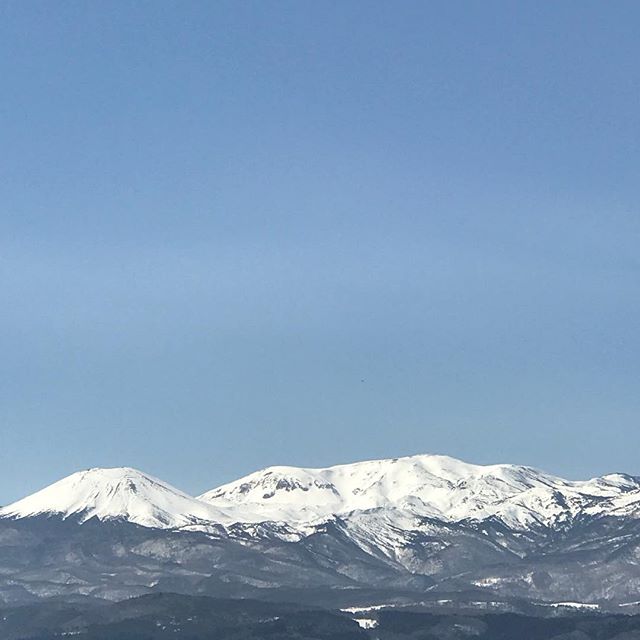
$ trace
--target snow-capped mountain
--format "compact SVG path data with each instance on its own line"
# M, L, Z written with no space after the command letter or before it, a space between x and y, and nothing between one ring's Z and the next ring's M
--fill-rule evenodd
M491 518L497 518L512 528L527 529L533 526L551 526L572 520L580 513L596 514L616 509L635 509L640 503L640 480L629 476L614 474L586 481L568 481L525 466L503 464L482 466L466 463L446 456L421 455L409 457L341 465L320 469L307 469L291 467L271 467L202 494L199 499L226 511L232 520L247 522L270 520L298 524L317 522L336 516L347 516L352 513L388 509L409 515L433 518L448 522L482 521Z
M55 514L63 518L76 517L81 523L94 517L100 520L120 519L147 527L158 528L177 528L212 522L228 522L229 520L221 510L193 498L158 479L131 468L124 467L111 469L95 468L75 473L31 495L0 510L0 517L21 518Z
M524 466L504 464L481 466L438 455L420 455L409 457L361 462L316 469L280 466L264 469L194 498L158 479L131 468L92 469L75 473L26 498L0 510L0 517L22 518L44 514L58 514L63 517L76 516L82 521L95 517L99 519L122 519L151 528L175 528L234 524L283 523L302 532L336 517L348 519L356 514L385 513L385 519L430 518L445 522L480 522L495 518L516 531L565 525L581 515L597 516L605 514L632 515L640 512L640 479L621 474L613 474L586 481L570 481Z
M319 468L271 467L194 497L131 468L95 469L79 472L0 510L0 603L48 596L78 595L117 599L164 589L175 592L259 597L261 590L285 589L285 598L294 598L311 588L314 603L322 592L329 602L342 593L348 605L358 589L369 598L412 593L421 601L427 593L473 593L473 598L521 598L527 601L635 602L640 588L640 479L617 473L585 481L569 481L522 465L472 465L444 456L424 455Z

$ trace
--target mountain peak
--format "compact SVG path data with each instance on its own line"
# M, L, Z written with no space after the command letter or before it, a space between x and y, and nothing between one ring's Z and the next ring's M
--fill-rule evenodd
M634 506L639 498L634 493L640 486L636 479L618 473L587 481L568 481L527 466L508 464L476 465L442 455L423 454L405 457L344 464L323 468L270 467L202 494L199 499L225 510L233 520L251 522L269 520L299 523L318 521L335 516L347 516L352 513L385 510L454 522L498 518L508 525L520 529L541 525L546 526L575 517L580 511L612 508L611 501L627 493L629 505Z
M206 529L220 525L277 522L302 530L336 517L347 518L356 513L377 513L389 518L431 519L449 522L462 522L498 519L508 526L519 530L567 524L582 514L592 516L606 513L624 516L640 513L640 479L622 474L611 474L585 481L570 481L524 466L507 464L475 465L442 455L415 455L407 457L366 461L323 468L302 468L287 466L272 466L214 489L194 498L158 479L130 467L95 468L77 472L28 497L0 510L0 517L23 518L41 515L53 515L85 521L94 517L100 520L121 519L148 527Z
M122 519L144 526L160 528L177 528L195 524L199 522L219 522L226 519L219 509L203 503L160 480L130 467L112 468L92 468L74 473L31 495L0 510L0 517L22 518L43 515L57 515L66 518L73 517L82 522L94 517L100 520Z

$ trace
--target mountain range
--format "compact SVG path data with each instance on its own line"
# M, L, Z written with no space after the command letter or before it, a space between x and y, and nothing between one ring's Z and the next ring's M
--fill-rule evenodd
M564 606L635 611L640 600L640 478L616 473L584 481L570 481L524 466L504 464L481 466L438 455L423 455L313 469L279 466L265 469L193 497L158 479L131 468L91 469L76 473L0 510L0 603L30 602L47 597L77 597L116 600L163 591L189 594L321 602L344 606L414 603L473 602L482 607Z

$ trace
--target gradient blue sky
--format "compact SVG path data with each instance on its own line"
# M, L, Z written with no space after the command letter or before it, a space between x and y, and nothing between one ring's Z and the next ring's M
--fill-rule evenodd
M11 501L79 468L133 465L194 493L270 464L314 465L426 452L444 453L475 462L518 461L575 478L619 470L640 474L640 386L640 5L636 2L293 2L3 2L0 9L1 153L0 162L0 503Z

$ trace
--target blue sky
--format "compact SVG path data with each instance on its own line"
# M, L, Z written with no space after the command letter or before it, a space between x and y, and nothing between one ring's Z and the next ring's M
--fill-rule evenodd
M188 2L5 2L0 9L1 136L0 293L0 503L7 503L81 467L133 465L195 493L272 463L313 466L422 452L447 453L473 462L523 462L575 478L619 470L639 474L640 358L640 42L637 37L640 8L636 2Z

